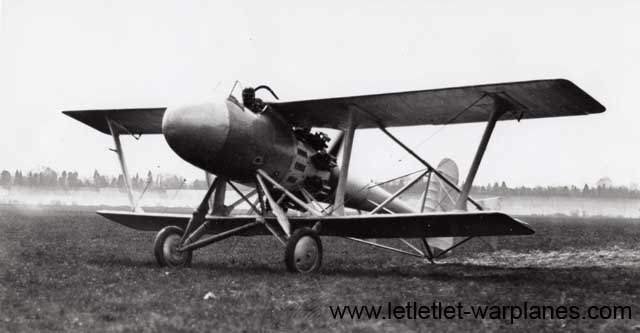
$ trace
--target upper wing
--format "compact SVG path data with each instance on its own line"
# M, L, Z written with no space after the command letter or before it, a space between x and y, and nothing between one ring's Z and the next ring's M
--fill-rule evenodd
M300 217L290 216L289 219L293 229L305 226L312 227L318 220L322 220L321 235L332 236L368 238L390 238L403 237L407 238L432 237L498 236L505 235L526 235L534 232L527 224L503 213L482 211L480 212L455 212L420 214L390 214L316 217ZM118 223L138 230L155 231L159 230L166 226L174 225L184 228L190 219L191 214L174 214L140 213L121 211L99 211L98 214ZM207 216L207 220L216 222L210 224L209 233L216 233L231 229L255 221L256 216L233 216L225 217ZM261 224L242 233L242 235L265 235L269 234L268 230ZM275 217L266 217L271 220L276 224Z
M63 113L96 129L106 134L111 134L107 122L107 118L115 122L114 130L118 132L117 134L162 134L162 119L166 108L140 108L138 109L121 109L99 110L67 111L63 111Z
M598 102L570 81L562 79L556 79L484 85L428 90L335 98L284 102L269 103L273 109L289 120L294 126L309 127L346 128L348 119L346 109L351 108L358 112L357 127L363 128L419 125L480 122L487 121L490 113L495 108L495 101L487 94L496 94L507 100L512 107L510 112L503 115L501 120L582 115L604 112L605 108Z

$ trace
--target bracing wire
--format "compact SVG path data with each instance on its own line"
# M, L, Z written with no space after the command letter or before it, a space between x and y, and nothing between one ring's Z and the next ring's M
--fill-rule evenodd
M480 97L475 100L468 106L463 109L457 113L452 117L445 122L441 127L429 136L420 142L414 149L418 149L445 129L446 126L449 125L459 118L460 116L487 96L487 93L483 93ZM371 185L365 185L355 193L360 193L366 189L368 189L383 185L393 181L407 177L426 170L429 168L423 168L382 182ZM346 199L341 205L336 207L332 208L333 204L326 208L332 212L342 207L347 206L345 205L351 201ZM397 165L397 163L402 162L410 154L406 153L391 166L387 167L385 171L391 167Z
M446 121L446 122L430 135L417 144L414 148L414 150L419 148L439 134L445 129L447 125L449 125L459 118L460 116L474 106L484 98L488 95L485 93L478 98L468 106L463 109L456 114L451 118ZM410 154L406 153L400 158L396 161L398 162L402 161Z

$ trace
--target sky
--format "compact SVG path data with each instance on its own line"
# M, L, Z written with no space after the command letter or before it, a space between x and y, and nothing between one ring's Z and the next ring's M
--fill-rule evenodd
M502 122L498 123L475 182L481 184L504 180L510 185L537 185L592 184L606 175L618 186L640 181L638 90L640 86L640 38L640 1L531 1L526 3L511 1L309 1L174 1L0 0L0 113L0 169L36 169L45 166L91 174L94 169L113 174L120 172L111 138L61 114L61 110L171 106L200 101L217 92L226 92L237 79L245 86L270 85L282 99L291 100L367 94L538 79L563 78L571 80L608 108L605 113L591 116ZM392 132L434 164L444 157L454 158L463 174L467 172L485 125L481 124L392 128ZM357 131L351 171L378 181L418 169L419 165L376 129ZM203 173L171 152L162 136L143 136L140 140L122 139L131 172L179 173L189 178L202 178Z

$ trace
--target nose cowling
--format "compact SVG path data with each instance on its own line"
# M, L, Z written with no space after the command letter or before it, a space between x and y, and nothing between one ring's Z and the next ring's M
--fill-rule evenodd
M162 126L163 135L168 144L175 153L185 160L205 170L210 168L212 162L223 148L229 133L229 115L226 104L222 102L209 102L205 103L166 109L163 119Z

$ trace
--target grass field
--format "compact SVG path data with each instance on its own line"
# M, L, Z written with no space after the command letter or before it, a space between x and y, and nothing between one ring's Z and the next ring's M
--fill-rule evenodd
M319 273L307 276L290 275L284 268L282 246L267 237L230 239L195 253L192 268L172 270L157 267L152 254L153 233L136 232L105 220L91 212L58 209L28 210L5 208L0 213L0 331L124 331L297 330L403 331L412 330L461 331L518 329L530 331L585 330L623 331L640 329L640 221L625 219L528 218L537 233L533 236L501 238L499 251L493 252L481 240L473 240L440 264L434 265L415 259L377 250L341 239L323 238L325 251L324 264ZM329 305L405 304L409 301L430 304L435 301L476 305L519 305L523 303L547 305L631 305L633 320L518 320L513 324L499 320L338 320L331 317ZM209 299L202 299L209 291L214 295Z

